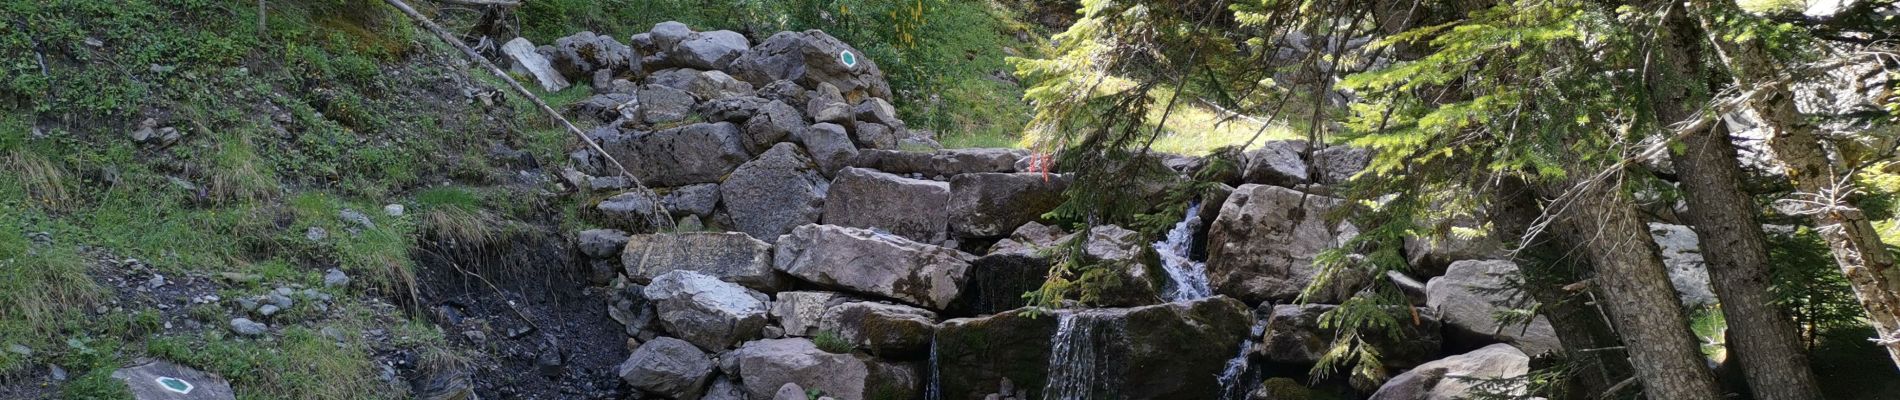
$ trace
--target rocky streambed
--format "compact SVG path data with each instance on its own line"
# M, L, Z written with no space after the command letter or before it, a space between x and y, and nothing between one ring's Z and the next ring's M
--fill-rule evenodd
M1319 273L1313 258L1359 234L1356 226L1327 217L1350 205L1328 194L1370 159L1364 150L1333 146L1310 151L1305 141L1273 141L1245 154L1219 194L1201 197L1164 237L1151 237L1114 225L1069 232L1042 217L1064 200L1070 177L1060 171L1030 170L1030 153L1008 149L940 149L930 131L911 129L898 118L877 62L821 31L782 32L755 43L732 31L697 32L682 24L664 23L625 39L584 32L538 47L519 38L503 48L517 71L552 90L576 81L592 82L596 95L568 109L571 116L601 123L590 134L606 152L576 151L562 175L569 187L599 194L589 213L611 227L572 234L591 283L611 290L604 306L627 343L626 358L613 372L636 398L711 399L1285 399L1303 392L1372 399L1446 399L1473 394L1471 378L1512 378L1528 372L1531 356L1557 348L1547 321L1500 326L1491 315L1503 308L1529 306L1495 290L1516 268L1484 239L1418 239L1405 246L1416 275L1341 276L1297 305L1294 301ZM1367 334L1391 380L1370 386L1308 373L1340 334L1318 317L1376 280L1388 280L1414 292L1415 317L1404 323L1402 340ZM1058 309L1027 308L1024 295L1048 281L1053 248L1079 240L1085 261L1108 267L1116 283L1088 300ZM1685 298L1706 300L1706 282L1691 251L1671 253ZM1206 163L1188 157L1156 156L1184 178ZM1658 225L1661 243L1684 242L1681 231ZM607 156L621 162L649 191L620 176ZM652 221L679 221L666 230Z

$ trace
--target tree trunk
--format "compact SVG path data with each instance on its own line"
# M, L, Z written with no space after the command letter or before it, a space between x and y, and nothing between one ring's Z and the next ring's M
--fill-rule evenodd
M1693 0L1690 6L1741 88L1760 91L1748 104L1774 132L1767 144L1796 187L1802 200L1820 200L1820 204L1808 207L1807 213L1829 246L1840 268L1856 294L1891 359L1900 366L1900 324L1900 271L1865 214L1842 193L1853 184L1847 178L1851 172L1833 165L1821 145L1816 126L1796 110L1791 88L1778 64L1757 41L1732 41L1722 37L1723 17L1746 18L1733 4L1725 1Z
M1600 312L1590 304L1592 290L1587 287L1576 291L1564 290L1565 286L1584 280L1591 267L1577 257L1566 257L1567 235L1549 234L1531 240L1525 247L1517 251L1513 261L1520 265L1524 280L1524 290L1539 303L1538 311L1548 319L1555 331L1567 356L1575 367L1570 377L1570 392L1558 400L1587 398L1607 392L1616 384L1627 378L1630 367L1621 343ZM1491 217L1495 236L1502 238L1522 238L1544 209L1529 186L1514 177L1504 177L1494 196Z
M1549 206L1562 211L1553 217L1559 230L1574 233L1583 254L1597 268L1594 280L1605 295L1600 301L1606 305L1625 344L1637 378L1643 384L1648 398L1678 400L1713 400L1721 398L1713 377L1689 328L1688 321L1654 243L1631 198L1621 185L1620 175L1613 175L1592 187L1573 190L1572 197ZM1554 198L1566 188L1574 188L1593 176L1594 168L1574 165L1569 168L1572 177L1559 186L1546 187L1546 196Z
M1671 152L1689 207L1684 217L1697 233L1713 289L1721 301L1721 310L1733 334L1728 336L1729 354L1738 360L1754 398L1762 400L1819 400L1818 385L1799 342L1793 321L1773 304L1769 289L1768 249L1750 197L1741 190L1742 172L1724 123L1713 122L1710 129L1693 128L1682 138L1683 152ZM1696 111L1691 108L1710 100L1704 88L1710 77L1702 62L1705 35L1683 9L1672 7L1658 31L1661 48L1645 80L1658 125L1667 137L1676 133L1668 127L1677 123L1698 123Z

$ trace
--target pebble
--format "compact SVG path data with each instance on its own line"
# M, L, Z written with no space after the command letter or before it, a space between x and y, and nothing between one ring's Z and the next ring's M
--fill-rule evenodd
M486 334L480 331L474 330L462 331L462 335L471 342L481 343L486 341Z
M167 284L165 277L159 274L154 274L151 278L147 280L146 285L147 288L156 289L162 287Z
M286 295L281 293L273 293L268 297L271 304L276 306L281 309L287 309L292 307L295 303L293 299Z
M327 271L324 277L324 287L344 287L350 282L351 278L340 269L332 268Z
M245 336L261 336L267 333L268 327L267 325L253 321L247 318L236 318L231 320L230 327L233 332Z
M68 380L68 372L63 368L57 365L49 365L49 376L52 381L61 382Z
M339 212L339 218L347 222L369 229L374 229L376 226L372 220L366 215L353 209L344 209Z
M30 357L34 354L33 350L29 347L19 344L12 344L7 347L7 351L18 355Z
M258 314L266 317L274 315L281 310L277 305L264 305L259 307L257 311Z

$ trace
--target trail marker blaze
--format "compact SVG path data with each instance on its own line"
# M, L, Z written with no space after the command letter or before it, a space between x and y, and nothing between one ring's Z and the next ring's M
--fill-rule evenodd
M194 389L193 385L188 382L181 379L169 377L160 377L155 379L157 383L167 390L181 394L188 394Z
M855 67L858 62L856 55L848 50L843 50L839 55L840 62L845 66L849 68Z

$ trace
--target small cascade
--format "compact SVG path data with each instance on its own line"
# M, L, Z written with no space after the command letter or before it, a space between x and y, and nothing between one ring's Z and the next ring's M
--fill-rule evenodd
M1210 297L1212 294L1206 273L1206 266L1204 262L1191 260L1190 253L1192 248L1194 233L1201 223L1198 217L1198 201L1189 204L1184 218L1169 231L1165 239L1152 245L1159 255L1164 269L1170 278L1164 286L1166 300L1172 301L1187 301Z
M1043 400L1083 400L1104 398L1103 394L1112 393L1116 384L1110 379L1115 373L1113 356L1102 351L1116 348L1115 344L1107 341L1118 332L1105 331L1101 318L1084 312L1058 313L1058 330L1052 338L1048 367L1049 372L1043 393Z
M933 332L930 344L928 363L928 370L927 385L925 389L926 400L941 400L942 396L941 389L937 335Z
M1251 368L1249 355L1252 349L1253 340L1262 336L1267 323L1263 320L1253 325L1248 336L1243 338L1239 346L1236 356L1226 362L1224 370L1217 380L1221 387L1220 400L1241 400L1246 399L1261 379L1249 377Z

